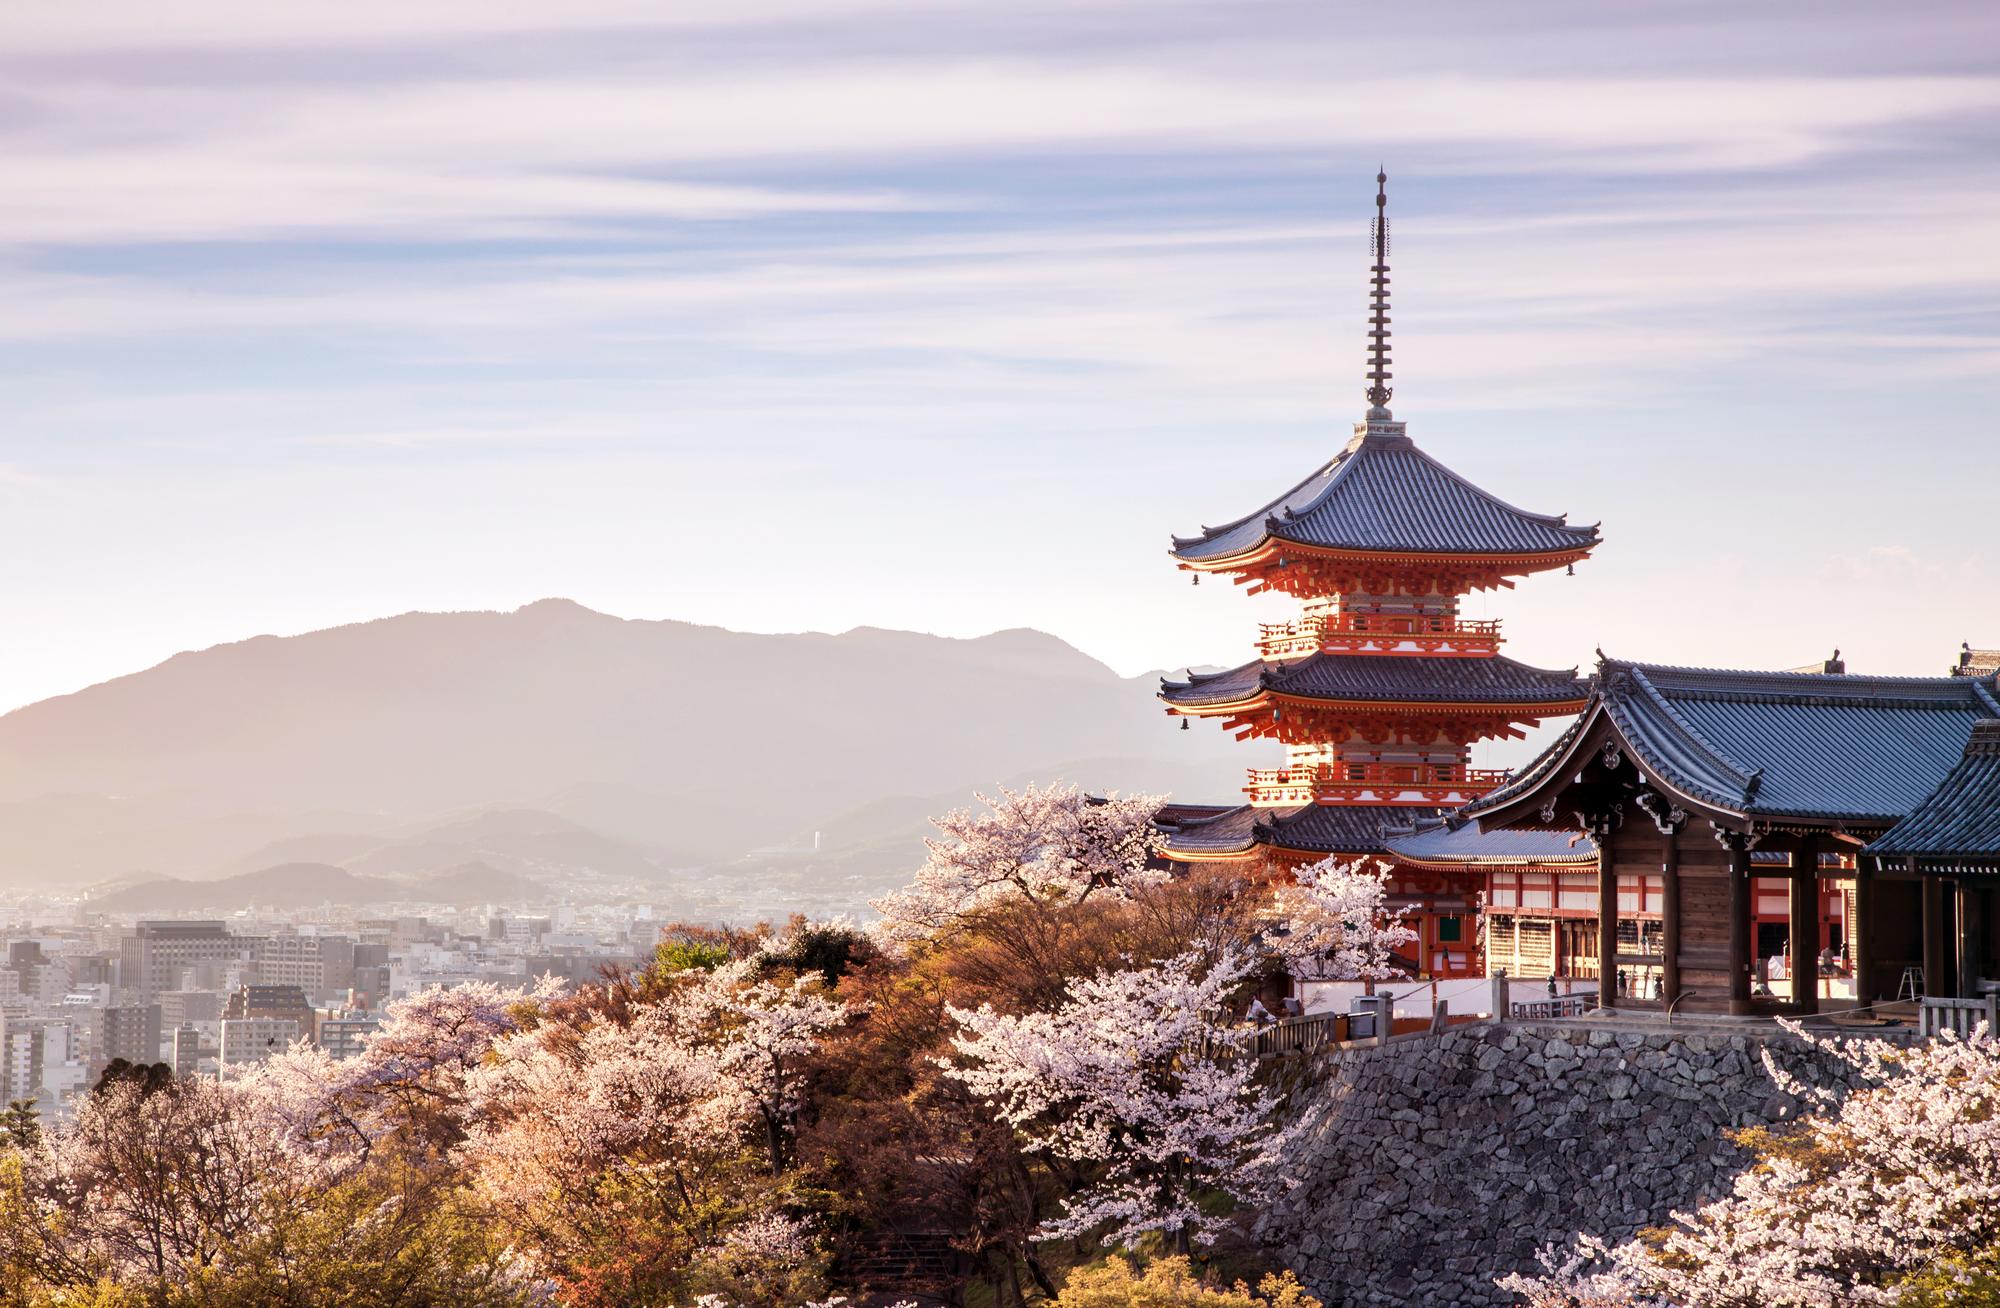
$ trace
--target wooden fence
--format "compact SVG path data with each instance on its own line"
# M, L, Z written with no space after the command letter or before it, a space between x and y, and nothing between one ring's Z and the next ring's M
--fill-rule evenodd
M1579 992L1550 998L1510 1002L1509 1016L1517 1020L1562 1019L1582 1017L1599 1006L1596 992Z
M1990 1034L2000 1035L2000 994L1988 994L1980 999L1962 999L1926 997L1921 1000L1919 1011L1920 1037L1928 1039L1946 1029L1963 1038L1969 1038L1980 1025L1984 1024Z
M1252 1050L1258 1058L1310 1053L1322 1048L1348 1039L1348 1018L1346 1014L1323 1013L1296 1018L1285 1019L1257 1031Z

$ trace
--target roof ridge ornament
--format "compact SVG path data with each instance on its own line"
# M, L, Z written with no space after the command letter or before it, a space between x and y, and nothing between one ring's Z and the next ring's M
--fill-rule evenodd
M1388 404L1393 392L1388 383L1391 378L1389 337L1389 221L1386 215L1386 171L1378 169L1377 215L1371 226L1371 241L1374 258L1371 274L1368 387L1365 394L1371 406L1366 417L1372 422L1392 419Z

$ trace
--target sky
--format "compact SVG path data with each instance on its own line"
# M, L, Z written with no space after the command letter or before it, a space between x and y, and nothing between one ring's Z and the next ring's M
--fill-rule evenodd
M885 626L964 636L1023 625L1053 632L1122 672L1239 662L1284 601L1188 582L1165 558L1168 537L1252 511L1336 452L1361 414L1368 225L1378 164L1391 175L1397 416L1430 454L1512 503L1603 525L1604 545L1570 577L1538 576L1468 607L1507 620L1512 655L1556 667L1612 656L1724 666L1796 666L1842 649L1853 671L1940 674L1963 640L2000 644L2000 590L1987 546L2000 496L2000 21L1987 4L1212 3L569 0L562 6L459 0L278 7L252 0L110 1L0 9L0 709L76 689L194 647L423 609L505 609L555 594L616 614L779 631Z

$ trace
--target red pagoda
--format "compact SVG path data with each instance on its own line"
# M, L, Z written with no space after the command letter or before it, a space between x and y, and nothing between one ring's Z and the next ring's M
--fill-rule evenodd
M1501 655L1499 623L1462 618L1461 598L1476 590L1513 586L1512 578L1574 565L1598 544L1598 529L1516 509L1461 478L1420 450L1390 412L1389 241L1384 175L1378 175L1369 333L1368 412L1343 450L1299 484L1243 518L1173 541L1170 553L1184 571L1228 575L1255 594L1272 588L1300 599L1298 619L1262 629L1256 660L1226 671L1161 682L1169 714L1218 719L1240 739L1272 738L1286 745L1284 767L1250 770L1246 804L1224 808L1177 807L1165 813L1169 856L1178 861L1250 861L1281 870L1333 854L1386 855L1386 833L1414 828L1499 786L1507 774L1469 765L1474 742L1523 734L1524 726L1583 709L1589 689L1573 672L1534 668ZM1394 887L1424 937L1415 962L1428 975L1478 972L1472 882L1460 888L1434 870L1403 864Z

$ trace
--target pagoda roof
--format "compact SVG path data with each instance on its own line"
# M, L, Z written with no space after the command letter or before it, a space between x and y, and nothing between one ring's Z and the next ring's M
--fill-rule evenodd
M1599 528L1570 526L1563 517L1529 513L1490 495L1422 452L1402 431L1402 423L1369 422L1336 457L1283 495L1244 517L1189 538L1174 537L1171 554L1186 563L1209 563L1250 553L1275 540L1335 551L1401 555L1473 555L1572 554L1597 545Z
M1276 663L1256 661L1219 673L1191 673L1185 682L1162 678L1160 697L1175 706L1198 707L1230 704L1252 699L1263 693L1334 702L1359 702L1518 705L1581 704L1588 696L1588 683L1577 678L1574 671L1542 670L1504 657L1391 656L1319 652Z
M1983 649L1971 647L1969 643L1962 646L1959 662L1952 671L1953 675L1968 676L1990 676L2000 671L2000 649Z
M1479 818L1555 795L1570 783L1586 751L1600 740L1616 740L1656 785L1713 811L1745 818L1893 822L1917 807L1952 769L1973 722L2000 716L1993 678L1919 678L1682 668L1605 659L1600 665L1590 703L1565 735L1507 784L1466 806L1463 814Z
M1599 853L1593 840L1579 833L1519 828L1481 829L1472 822L1454 826L1440 819L1421 821L1407 827L1389 829L1386 833L1386 851L1407 862L1429 865L1499 865L1594 864Z
M1866 854L1915 859L1920 866L1971 864L1979 871L2000 872L2000 718L1975 722L1958 761L1929 796L1884 835L1866 847Z
M1385 828L1390 822L1407 823L1417 818L1438 819L1443 810L1427 807L1397 808L1310 804L1290 807L1236 806L1208 816L1183 820L1174 826L1168 841L1168 854L1219 857L1248 852L1258 844L1313 854L1370 854L1384 851Z

